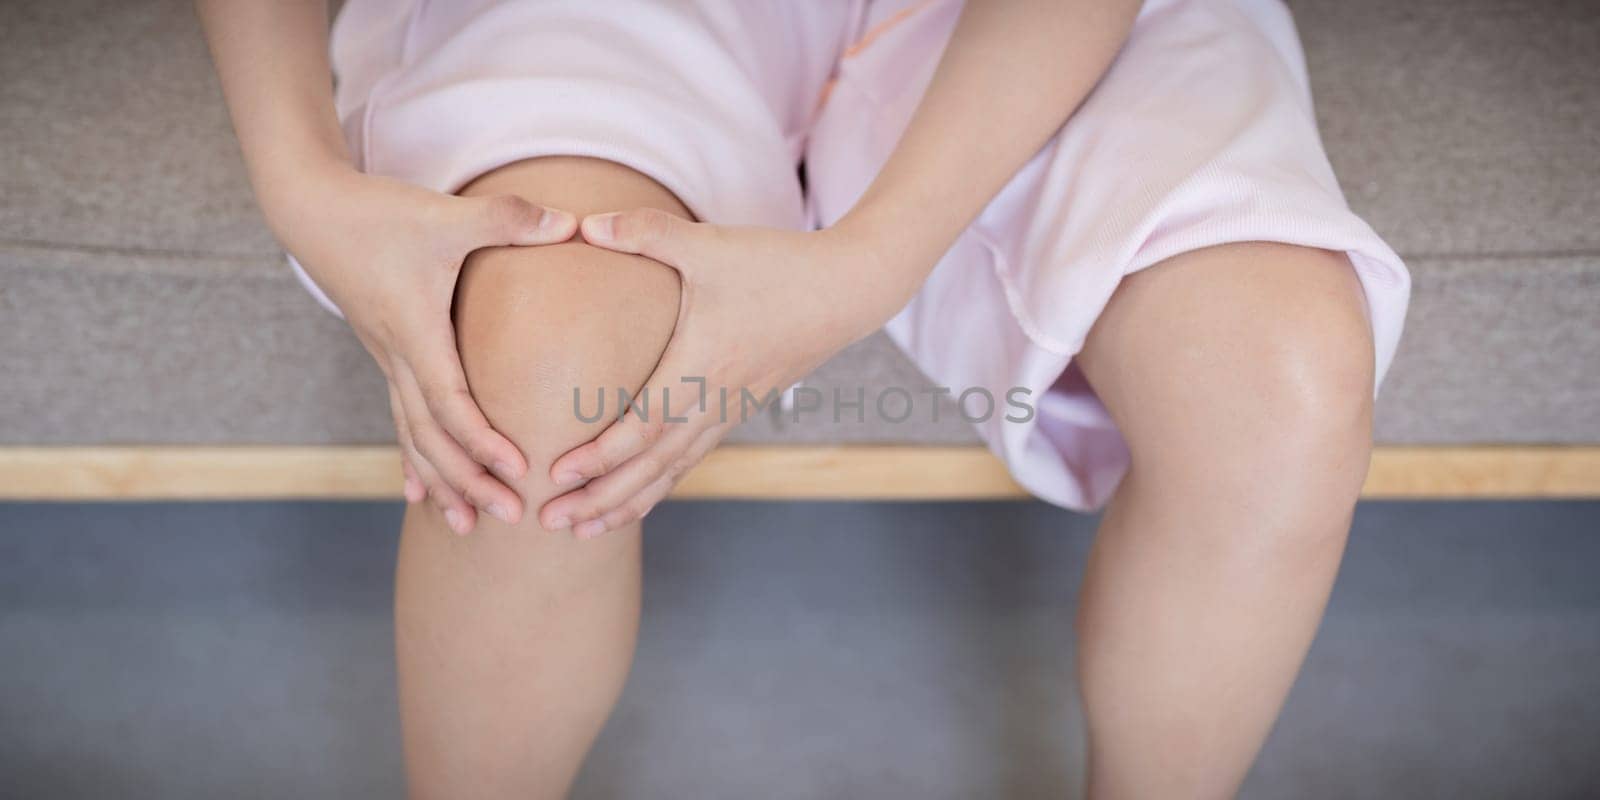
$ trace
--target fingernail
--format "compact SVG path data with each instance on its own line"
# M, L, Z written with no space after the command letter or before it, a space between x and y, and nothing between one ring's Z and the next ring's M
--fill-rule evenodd
M599 241L608 241L613 238L615 225L615 213L587 217L584 223L584 238Z
M548 529L554 531L563 530L569 527L571 523L569 517L563 516L553 519Z
M574 530L574 534L580 538L591 538L597 536L606 531L606 526L603 520L589 520L578 525Z
M498 477L508 481L516 480L521 477L507 462L497 460L492 464L491 469Z
M564 487L575 485L582 480L582 476L574 471L566 470L557 473L554 477L554 481L557 486Z
M464 516L457 509L450 509L445 512L445 518L449 527L455 532L462 535L466 534Z
M488 513L501 521L509 524L512 521L508 509L498 503L489 505L487 509Z

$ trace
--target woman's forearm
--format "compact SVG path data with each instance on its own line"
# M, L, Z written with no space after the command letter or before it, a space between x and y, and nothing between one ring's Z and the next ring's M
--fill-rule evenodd
M967 3L923 99L891 157L853 209L835 227L857 231L880 252L894 254L884 260L893 285L908 299L960 233L1072 114L1102 76L1127 37L1140 6L1139 0L979 0Z
M197 0L196 4L256 193L270 222L280 209L294 206L289 194L306 170L351 163L333 103L331 70L328 55L328 10L326 0Z

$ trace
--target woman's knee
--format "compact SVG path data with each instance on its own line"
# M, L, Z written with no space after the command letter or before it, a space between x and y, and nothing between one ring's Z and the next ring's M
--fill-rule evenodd
M548 466L557 456L597 435L604 427L604 420L585 422L574 409L573 390L601 386L636 389L647 379L671 335L679 305L679 279L674 270L648 258L602 250L576 239L559 245L485 248L468 256L458 282L453 311L459 348L470 388L489 421L523 450L531 469L517 489L525 502L524 525L531 525L537 507L555 493L548 479ZM581 216L645 206L688 217L688 209L668 190L645 175L617 163L582 157L545 157L513 163L480 176L460 191L464 195L510 194Z
M596 388L636 390L646 381L671 335L678 310L679 281L675 271L649 259L607 251L577 241L551 246L489 248L469 256L458 285L454 310L459 349L471 391L490 422L523 450L531 469L519 490L526 504L525 524L531 524L538 505L555 493L548 479L548 467L558 455L592 438L604 428L605 420L586 421L575 404L578 392L591 399Z
M1370 452L1375 359L1371 328L1366 315L1364 295L1347 255L1308 248L1272 244L1261 256L1269 261L1263 266L1280 272L1261 287L1263 309L1248 335L1262 342L1256 357L1237 365L1235 375L1247 377L1237 399L1259 434L1255 444L1263 454L1292 459L1294 464L1330 463L1329 459L1357 459L1362 475Z
M1353 503L1367 472L1372 446L1373 374L1374 360L1369 327L1364 319L1355 320L1338 308L1322 307L1301 316L1300 323L1278 329L1265 356L1250 367L1244 389L1237 397L1244 435L1231 442L1223 460L1237 473L1273 482L1303 501L1323 499L1340 503Z
M1107 329L1092 333L1084 367L1129 441L1136 470L1201 475L1288 494L1315 492L1353 497L1365 474L1370 447L1374 360L1371 333L1358 280L1344 254L1278 244L1248 243L1195 251L1130 277L1106 310Z
M1272 260L1263 267L1280 273L1259 286L1261 309L1240 308L1241 315L1255 318L1238 333L1252 344L1234 343L1244 356L1218 376L1227 400L1238 405L1236 416L1252 436L1238 442L1244 455L1288 468L1310 464L1338 465L1343 460L1357 460L1362 475L1370 452L1375 359L1371 331L1360 286L1345 254L1279 244L1262 255Z

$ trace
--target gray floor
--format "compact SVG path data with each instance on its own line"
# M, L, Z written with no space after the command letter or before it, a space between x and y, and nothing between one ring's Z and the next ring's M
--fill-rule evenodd
M1035 504L885 505L672 504L657 512L647 548L647 613L638 663L620 706L580 781L579 798L1075 797L1083 750L1070 675L1072 605L1094 521ZM388 611L396 504L0 505L0 796L33 798L394 797L400 793ZM1600 503L1406 504L1364 504L1328 619L1287 709L1246 789L1249 798L1600 797Z

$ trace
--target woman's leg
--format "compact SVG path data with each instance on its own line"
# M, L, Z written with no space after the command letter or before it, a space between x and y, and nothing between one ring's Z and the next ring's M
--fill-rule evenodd
M405 516L397 573L396 640L404 746L412 796L422 798L550 798L564 795L622 688L633 654L640 600L640 533L637 524L586 542L539 528L536 510L555 493L547 469L554 457L598 434L604 423L583 423L573 408L573 387L585 389L585 414L594 415L594 387L637 389L649 375L671 334L680 300L677 274L656 262L571 242L547 247L486 249L469 256L458 286L455 309L459 346L471 389L491 422L524 450L532 468L517 489L527 503L522 523L512 527L480 514L478 529L467 537L455 536L431 504L412 505ZM546 158L512 164L476 180L463 194L519 194L532 201L582 214L636 207L656 207L686 216L687 210L666 189L626 167L592 159Z
M1220 798L1233 796L1265 738L1311 643L1337 569L1369 458L1373 353L1360 285L1344 255L1278 244L1244 243L1187 253L1128 277L1095 326L1078 363L1129 441L1133 467L1108 507L1090 558L1079 614L1079 676L1090 730L1090 798Z

